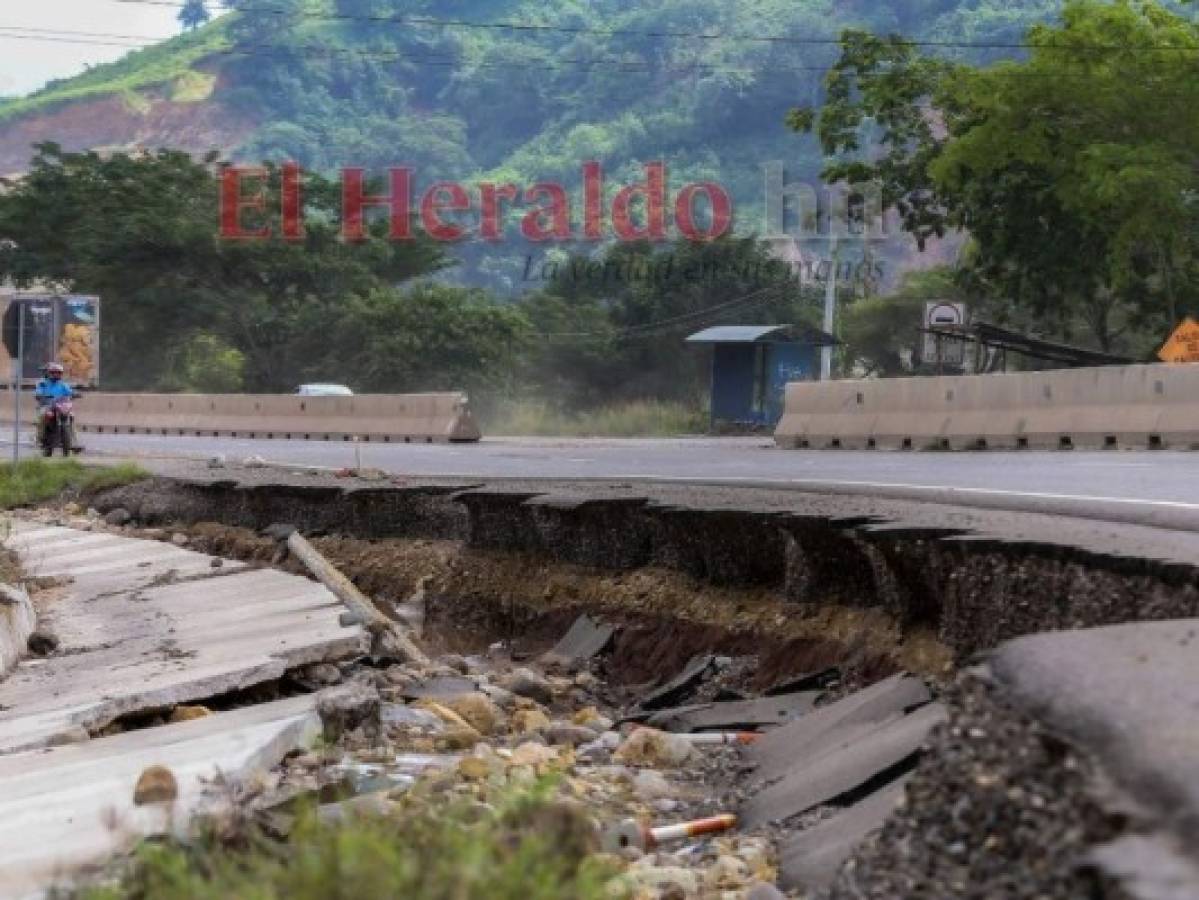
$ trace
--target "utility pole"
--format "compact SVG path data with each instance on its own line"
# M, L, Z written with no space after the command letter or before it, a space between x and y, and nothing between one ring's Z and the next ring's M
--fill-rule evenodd
M17 356L13 363L14 369L13 385L14 403L12 449L12 461L15 467L19 460L20 414L21 383L23 378L24 364L25 304L20 302L18 307Z
M836 311L837 244L837 237L830 224L830 266L826 283L826 289L823 319L823 330L830 335L834 334ZM820 381L826 381L831 380L833 347L827 345L821 347L821 364Z

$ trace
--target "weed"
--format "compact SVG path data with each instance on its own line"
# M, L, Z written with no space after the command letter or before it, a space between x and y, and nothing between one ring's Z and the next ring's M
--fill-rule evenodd
M85 495L131 483L149 477L147 473L131 463L107 467L87 467L75 460L58 461L35 459L22 461L14 465L10 463L0 465L0 508L7 509L34 504L55 498L69 489Z
M574 809L532 793L490 805L460 802L438 809L407 808L398 816L355 816L338 823L323 823L314 810L301 810L284 843L257 832L243 834L234 841L214 834L186 843L143 843L120 882L83 889L75 895L82 900L250 900L316 900L387 897L426 900L607 900L621 896L611 885L615 870L587 855L587 849L563 840L562 809Z
M503 435L629 437L663 437L700 434L708 430L707 414L698 409L678 403L642 400L571 414L558 411L546 404L531 402L514 403L500 409L486 423L488 433Z

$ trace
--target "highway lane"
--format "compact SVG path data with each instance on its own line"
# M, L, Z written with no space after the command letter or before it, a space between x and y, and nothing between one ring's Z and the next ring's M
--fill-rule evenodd
M556 438L491 438L476 444L398 444L330 442L85 434L88 451L103 455L204 458L223 453L231 463L253 456L288 464L337 468L361 465L403 475L478 478L533 478L676 481L733 484L773 484L818 489L823 484L860 493L906 495L954 490L1003 503L1005 498L1082 499L1118 506L1134 504L1199 513L1199 454L1175 452L988 452L950 453L867 451L798 451L778 449L769 438L592 439Z

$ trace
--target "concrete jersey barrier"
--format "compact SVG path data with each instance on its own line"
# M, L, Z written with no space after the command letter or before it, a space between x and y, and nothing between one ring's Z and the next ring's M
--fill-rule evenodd
M903 449L1062 448L1199 448L1199 366L1155 364L1057 370L1044 372L788 383L783 414L775 432L776 444L789 448Z
M77 430L84 432L277 439L454 442L477 442L482 435L471 413L466 395L458 392L418 394L336 396L320 397L287 395L126 394L89 392L75 406ZM33 398L23 398L27 421L33 421ZM11 397L0 412L11 423Z

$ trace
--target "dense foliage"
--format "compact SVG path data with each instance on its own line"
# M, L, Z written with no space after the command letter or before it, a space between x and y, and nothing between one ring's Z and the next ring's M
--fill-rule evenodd
M225 148L238 160L291 159L327 174L342 166L414 165L424 185L445 178L471 183L486 179L528 186L540 181L559 181L576 193L584 160L603 162L610 192L639 178L645 160L665 160L672 188L710 178L724 184L734 196L738 233L764 232L763 163L783 160L790 178L814 181L823 160L818 141L796 139L779 126L791 105L818 102L823 96L822 73L837 57L836 41L843 26L900 32L936 40L1012 44L1029 23L1052 17L1058 5L1050 0L896 0L887 4L834 0L677 0L640 6L614 0L577 3L560 0L419 0L236 0L236 11L182 37L0 108L0 118L86 93L152 94L183 79L189 68L221 72L212 100L256 124L240 146ZM456 279L512 294L523 292L524 248L470 241L455 245ZM956 51L982 61L1009 51L980 47ZM471 26L506 22L534 23L535 29ZM911 250L897 244L889 249L897 259Z
M105 297L105 382L112 387L213 390L286 390L304 380L343 380L359 390L467 389L486 402L521 396L548 405L549 415L646 399L691 407L706 389L705 356L681 341L691 330L726 322L819 322L821 286L800 286L750 234L766 232L762 164L780 159L790 180L878 178L912 239L841 246L839 261L879 268L895 296L861 298L861 283L842 293L841 371L904 372L924 300L960 297L992 322L1143 356L1178 317L1198 307L1196 118L1185 115L1198 90L1199 38L1193 19L1154 3L1075 1L1061 10L1048 0L907 0L886 4L824 0L670 0L650 8L603 0L585 4L504 0L402 3L384 0L236 0L235 11L169 42L0 108L0 118L24 115L41 105L107 91L128 95L203 75L216 101L256 124L234 158L304 163L308 231L303 243L217 241L215 158L200 162L174 152L104 158L43 147L28 178L0 197L0 237L18 241L0 254L0 277L56 280ZM336 167L413 165L421 187L433 181L562 182L577 198L583 161L603 162L609 192L640 179L647 160L665 160L671 187L706 178L726 185L736 200L738 236L711 243L528 244L511 228L506 242L387 242L380 220L362 245L341 242ZM899 279L921 244L944 237L937 258L957 266ZM829 252L819 243L802 249L810 260ZM944 251L966 241L960 261Z
M541 391L571 409L645 397L695 404L708 387L707 356L682 340L690 333L716 323L815 323L818 319L819 292L800 287L791 268L772 258L763 244L747 237L700 244L681 240L664 250L645 243L615 245L601 260L565 259L542 290L527 296L520 305L544 340L530 359L528 377Z
M347 244L339 238L339 195L336 187L313 175L304 186L308 214L305 240L230 241L217 238L218 198L214 180L215 158L200 162L172 150L138 156L65 153L55 145L44 145L27 176L0 195L0 234L20 237L0 247L0 275L24 284L36 279L68 284L77 291L104 297L104 377L108 385L130 387L185 386L187 370L193 369L198 346L210 370L215 359L219 372L205 374L197 384L277 390L292 388L297 381L342 370L339 345L312 339L360 312L348 298L362 298L367 311L384 302L395 284L436 271L446 263L439 247L430 241L392 242L380 237L385 223L376 223L370 240ZM279 172L271 172L272 208L278 208ZM462 289L446 288L463 306L469 303Z
M311 174L304 180L305 230L303 241L287 242L276 232L269 240L226 240L218 238L217 160L198 162L177 151L142 155L74 154L43 145L27 177L0 193L0 235L21 235L0 245L0 276L23 284L49 280L104 297L104 382L112 388L217 391L285 391L304 381L345 381L360 391L469 390L486 402L525 393L551 398L557 407L584 407L649 397L695 403L706 382L701 355L681 343L688 332L718 321L800 321L813 317L789 269L751 239L726 239L705 244L681 241L663 248L646 243L614 245L602 259L563 256L537 268L537 289L517 303L500 303L480 290L451 285L438 277L449 263L442 246L419 234L409 241L386 240L387 221L372 220L368 240L348 243L339 237L341 207L338 186ZM267 208L279 208L280 171L267 166ZM255 229L257 212L246 210L242 227Z
M1084 333L1086 341L1140 355L1160 342L1183 313L1199 311L1199 120L1187 113L1199 100L1199 24L1155 3L1074 1L1064 7L1060 25L1038 25L1028 33L1028 58L978 68L931 55L905 40L853 31L844 35L842 56L828 77L828 97L817 122L806 110L797 111L791 122L803 131L815 126L825 150L835 160L825 171L830 179L881 180L887 201L899 209L905 228L921 242L959 228L970 235L969 249L957 274L957 285L976 296L1005 299L1013 316L1052 334Z
M724 184L734 196L738 233L763 233L763 163L784 160L789 178L814 180L823 159L816 141L797 142L778 126L790 106L822 97L821 72L835 60L838 31L847 25L974 41L1012 42L1027 24L1049 15L1057 5L1044 0L1002 4L986 0L902 0L886 4L811 0L679 0L642 6L607 0L584 4L504 0L464 3L333 0L331 6L306 0L278 0L267 10L256 0L239 0L239 18L230 24L231 38L248 52L229 61L236 102L263 123L239 152L250 158L295 159L314 167L413 165L424 179L492 180L526 186L546 179L577 188L582 162L595 158L605 166L610 192L639 178L644 160L666 160L672 187L707 178ZM472 241L454 249L462 264L459 277L503 291L519 291L523 253ZM535 22L543 29L528 31L432 24L428 22Z

